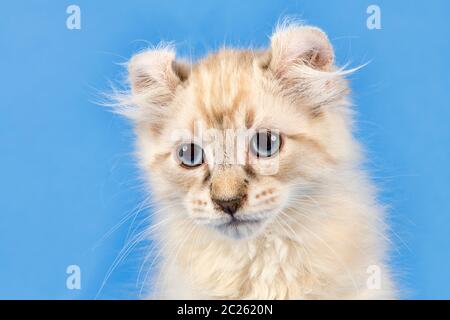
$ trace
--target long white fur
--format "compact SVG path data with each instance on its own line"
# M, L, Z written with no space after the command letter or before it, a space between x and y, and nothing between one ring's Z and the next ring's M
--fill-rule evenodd
M321 183L317 185L301 179L294 179L289 186L279 186L280 194L279 210L264 224L264 231L244 239L233 239L193 221L188 202L193 197L208 197L208 193L198 190L191 195L175 189L163 176L152 171L151 164L157 154L166 151L170 142L165 140L155 140L148 132L148 123L162 121L171 111L160 109L162 102L152 100L152 96L173 96L171 103L179 114L168 124L167 133L177 128L176 118L187 118L190 114L180 106L190 101L189 92L181 98L172 88L177 85L168 68L175 55L172 47L156 48L134 58L130 63L130 78L137 72L149 73L158 84L141 91L135 90L130 94L118 95L117 111L132 119L136 125L138 159L153 188L155 200L161 205L156 215L157 232L154 236L159 245L158 272L151 284L152 292L151 297L170 299L388 299L397 297L387 262L388 241L383 208L377 202L375 190L361 166L361 148L352 135L353 120L346 92L345 71L333 68L327 61L334 58L326 38L319 29L300 29L306 27L288 24L278 29L272 38L272 63L290 82L283 102L263 95L267 105L278 103L281 110L274 117L285 123L286 130L301 128L320 142L338 163L332 170L317 164ZM293 98L299 90L308 94L301 100L326 108L325 124L319 126L308 120L291 120ZM286 66L295 56L282 59L288 54L301 52L311 47L323 50L327 70L318 70L301 63ZM371 287L372 269L379 270L380 288ZM273 183L268 179L266 185L255 186L256 192ZM313 165L304 164L306 170L314 170ZM299 87L307 81L308 89ZM291 43L297 36L300 41ZM261 104L262 113L266 106Z

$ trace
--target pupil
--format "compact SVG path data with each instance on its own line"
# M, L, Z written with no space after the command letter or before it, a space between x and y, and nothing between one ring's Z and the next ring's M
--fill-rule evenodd
M270 155L270 152L272 148L272 142L275 142L276 138L276 137L271 135L270 131L262 133L258 134L257 135L257 143L258 149L262 151L265 155Z
M195 149L194 145L191 144L190 147L190 162L193 163L194 163L194 159L195 159L194 157Z

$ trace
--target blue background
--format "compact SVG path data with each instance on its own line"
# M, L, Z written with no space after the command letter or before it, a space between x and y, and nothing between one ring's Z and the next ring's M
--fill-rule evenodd
M366 9L373 1L220 1L127 1L122 3L110 1L42 1L2 1L0 16L0 298L95 298L105 276L130 234L140 231L131 218L105 236L123 218L138 213L136 222L148 214L149 210L134 210L145 197L132 157L132 134L129 123L96 104L109 86L109 81L121 81L124 71L120 65L138 50L162 40L174 40L182 54L196 57L222 45L265 45L275 23L283 16L294 16L325 29L334 44L339 63L351 62L352 67L371 60L369 65L351 77L359 123L357 134L367 146L369 158L368 167L381 190L381 199L389 205L395 246L392 257L404 298L450 298L450 58L450 26L448 21L449 1L375 1L381 8L382 30L368 30ZM116 267L97 298L134 298L140 292L143 275L138 276L146 244L140 244ZM80 265L82 273L82 290L67 290L66 285L66 267L72 264ZM71 3L81 7L81 30L67 30L66 25L66 9Z

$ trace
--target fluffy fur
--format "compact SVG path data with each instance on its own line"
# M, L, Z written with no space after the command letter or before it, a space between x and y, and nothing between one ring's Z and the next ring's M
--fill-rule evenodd
M341 299L394 298L395 294L386 260L386 233L382 209L376 202L374 190L361 167L361 148L352 135L352 114L347 97L349 90L344 71L335 67L333 49L325 34L315 27L290 24L277 28L271 38L270 48L261 51L225 49L207 56L194 64L177 61L173 47L162 46L136 54L128 64L131 93L119 97L117 111L133 120L137 137L137 157L159 207L155 214L154 238L159 244L159 274L151 284L156 298L255 299ZM176 162L175 149L183 140L198 141L199 128L216 130L269 128L279 130L284 142L276 157L260 161L250 161L248 147L237 151L248 162L236 164L224 154L225 162L215 163L216 154L204 146L206 163L197 168L187 169ZM217 209L212 200L216 197L229 198L238 195L245 197L245 202L236 214L241 223L231 225L229 215ZM367 287L370 265L380 269L380 288ZM269 162L277 169L268 174L263 172Z

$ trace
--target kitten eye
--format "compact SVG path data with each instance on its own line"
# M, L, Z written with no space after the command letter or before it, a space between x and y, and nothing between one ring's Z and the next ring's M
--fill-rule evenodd
M274 155L279 151L281 144L281 138L279 134L270 130L263 129L259 131L251 138L250 143L250 149L255 156L260 157L266 157L264 158L270 157Z
M202 148L196 144L192 143L184 143L178 147L176 155L182 166L189 168L193 168L201 165L204 161L204 156Z

